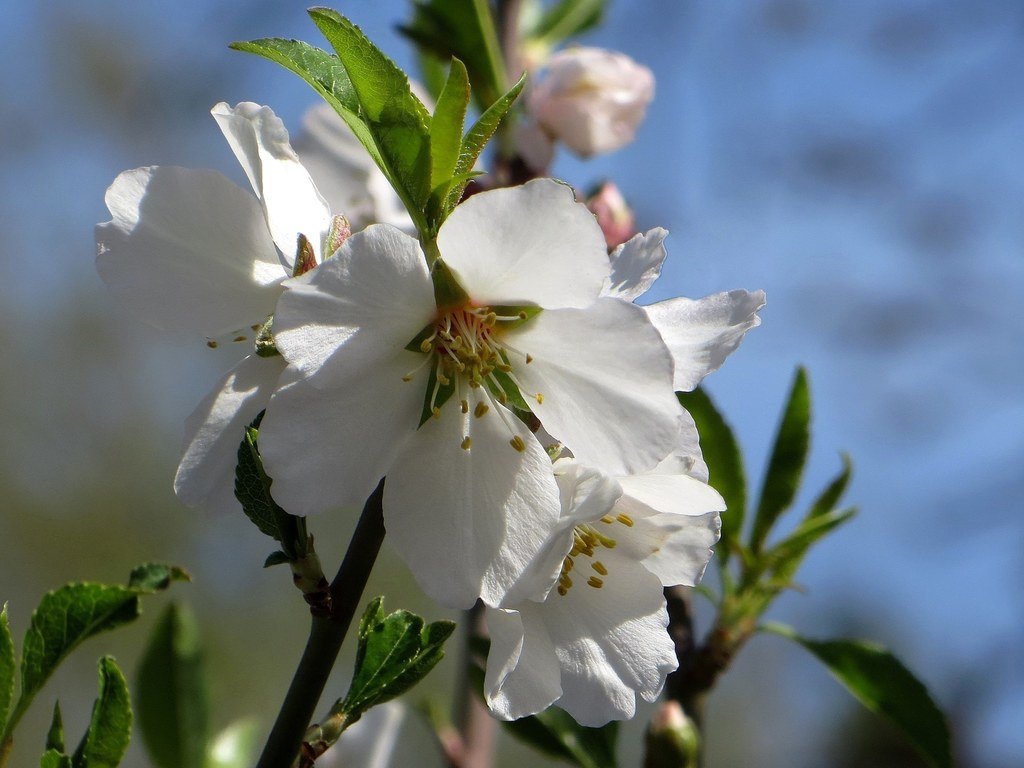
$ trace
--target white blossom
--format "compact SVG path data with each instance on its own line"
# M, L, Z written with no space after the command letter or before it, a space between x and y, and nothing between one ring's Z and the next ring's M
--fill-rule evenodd
M273 313L284 280L293 274L299 235L307 237L314 263L321 261L340 228L290 145L284 124L269 108L246 102L233 108L222 102L213 107L212 113L253 187L255 197L214 171L162 166L138 168L118 175L104 198L113 220L96 226L97 268L105 283L135 315L156 327L198 332L212 341L227 334L252 342L256 330ZM236 511L233 484L237 450L245 427L266 405L284 367L283 358L249 355L224 376L186 421L182 456L175 482L176 493L186 505L213 511Z
M469 297L438 306L426 260L417 241L383 224L355 234L319 269L288 282L275 314L274 339L290 366L261 427L261 449L279 504L298 515L360 504L385 474L384 513L388 536L427 593L444 603L467 608L479 597L494 606L513 588L547 539L561 512L548 455L529 428L510 410L509 394L520 396L553 435L577 454L623 473L650 469L676 444L682 411L673 395L669 352L641 309L619 299L598 297L611 269L600 227L565 185L541 179L523 186L480 193L457 207L439 231L437 270L448 269Z

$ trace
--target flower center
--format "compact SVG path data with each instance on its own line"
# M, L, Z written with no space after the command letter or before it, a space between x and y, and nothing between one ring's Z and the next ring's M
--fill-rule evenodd
M597 557L600 548L611 549L616 546L616 541L597 526L610 526L617 523L631 528L634 524L634 520L624 513L613 516L609 514L602 517L598 524L584 524L575 527L573 531L573 546L563 562L556 589L560 596L565 596L574 584L570 574L578 565L578 558L587 558L589 567L594 573L589 573L581 567L577 573L587 577L586 585L599 590L604 584L604 579L609 573L608 569Z
M470 417L481 418L492 409L499 414L512 436L509 442L519 452L525 451L525 443L516 433L504 408L498 408L497 404L528 409L524 395L542 404L544 397L542 393L528 393L514 374L514 366L531 364L533 357L509 344L504 337L505 330L529 319L535 312L528 308L479 307L468 304L446 310L430 325L425 328L406 348L426 354L423 362L402 378L410 382L421 369L428 366L431 371L425 405L424 418L440 417L441 409L454 395L465 417L461 448L471 450Z

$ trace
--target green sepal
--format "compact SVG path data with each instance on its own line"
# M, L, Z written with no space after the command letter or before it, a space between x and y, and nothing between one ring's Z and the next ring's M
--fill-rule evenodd
M124 757L130 740L132 720L129 692L125 678L112 657L105 656L99 662L99 696L94 704L89 727L72 759L73 768L116 768Z
M518 388L507 373L495 368L491 373L498 383L497 387L489 378L484 384L501 403L524 412L530 412L531 408Z
M721 515L722 524L720 544L715 549L720 564L724 566L732 553L739 549L747 501L746 478L741 451L732 430L707 394L700 387L690 392L676 392L678 400L693 418L698 432L701 451L709 473L709 484L721 494L728 508Z
M254 344L254 350L256 355L263 358L278 357L280 354L273 336L273 326L274 316L270 315L262 324L257 331Z
M772 623L761 628L797 643L823 663L834 677L866 708L884 717L895 725L932 768L952 768L953 763L950 732L945 716L922 683L888 650L874 643L844 639L827 641L811 640L800 636L791 627Z
M760 561L765 569L773 571L773 579L788 583L794 576L810 547L825 536L852 518L857 512L856 508L849 508L845 510L833 512L807 519L785 538L762 555Z
M466 64L478 105L482 108L496 99L506 88L506 69L494 20L487 0L416 0L410 24L399 27L399 31L418 45L421 51L446 61L452 58L459 58Z
M443 312L449 309L465 306L469 303L469 296L454 274L442 259L438 259L433 262L430 274L433 286L436 305L439 311Z
M250 768L254 763L261 733L256 719L242 719L230 725L215 736L208 746L205 768Z
M138 669L136 688L136 706L140 730L150 758L158 768L203 768L208 734L208 703L204 664L197 623L186 606L171 602L167 607L154 628Z
M7 606L6 602L0 610L0 733L3 733L13 701L15 686L16 661L13 640L9 625Z
M811 403L806 370L800 366L795 376L773 446L750 536L750 549L755 556L760 552L772 527L781 515L792 503L798 490L809 447L810 433Z
M55 701L50 725L47 733L45 745L45 751L51 751L52 750L62 754L66 752L66 745L62 714L59 703L59 701Z
M308 541L304 518L289 514L275 502L271 493L272 480L265 472L259 451L258 442L259 428L264 414L262 410L245 431L237 453L234 493L245 514L263 533L279 542L284 553L292 560L302 557L307 553Z
M444 656L444 644L454 630L455 624L449 621L440 621L426 624L422 618L408 611L400 610L385 616L382 606L383 598L379 597L369 603L359 623L357 649L353 677L348 693L340 705L348 724L354 723L368 708L399 696L423 679Z

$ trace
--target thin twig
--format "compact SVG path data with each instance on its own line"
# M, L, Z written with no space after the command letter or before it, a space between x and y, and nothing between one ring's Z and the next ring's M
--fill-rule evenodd
M331 608L327 616L314 616L307 644L256 768L290 768L298 755L303 737L313 718L315 710L353 618L361 603L363 591L385 535L382 514L383 479L367 500L341 566L330 586Z

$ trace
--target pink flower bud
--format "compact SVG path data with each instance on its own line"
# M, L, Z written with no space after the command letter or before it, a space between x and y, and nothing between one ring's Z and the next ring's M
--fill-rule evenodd
M549 60L546 74L530 94L528 107L537 123L553 138L562 142L581 157L613 151L632 141L654 92L654 77L650 70L621 53L590 47L575 47L557 53Z
M590 193L586 201L587 208L594 213L605 236L608 248L612 249L627 241L636 233L634 213L613 181L606 181Z

